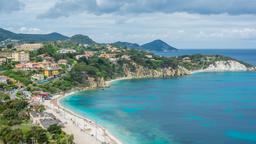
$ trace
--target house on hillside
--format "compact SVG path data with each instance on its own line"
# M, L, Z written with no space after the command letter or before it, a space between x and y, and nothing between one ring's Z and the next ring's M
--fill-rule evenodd
M99 57L102 58L108 59L116 57L114 56L116 55L112 54L102 53L104 54L100 54Z
M35 74L31 76L31 80L35 82L36 81L40 81L44 80L44 75L42 74Z
M12 60L18 62L22 63L29 62L30 61L30 57L28 52L22 51L18 51L20 52L13 52L12 55Z
M56 51L61 54L75 53L76 53L76 50L72 49L63 49Z
M45 68L43 71L43 75L46 77L55 77L59 75L60 73L60 67L58 66L52 66Z
M7 84L8 78L4 76L0 76L0 83L2 83Z
M0 65L1 65L7 62L7 58L5 57L1 57L0 55Z
M67 65L68 63L69 62L65 59L60 59L57 63L60 65Z
M5 60L9 59L13 61L22 63L30 61L30 56L28 52L22 51L1 51L0 53L0 57L7 59Z
M15 46L15 47L17 50L18 51L32 51L37 50L43 47L43 44L41 43L34 43L32 44L23 44Z

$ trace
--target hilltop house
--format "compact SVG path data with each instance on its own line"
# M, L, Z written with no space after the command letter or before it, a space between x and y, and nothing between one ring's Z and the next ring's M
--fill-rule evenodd
M31 78L32 81L40 81L44 80L44 75L42 74L34 74L36 75L32 75Z
M92 51L85 51L84 54L80 55L76 55L76 59L78 60L83 57L87 59L94 56L94 52Z
M54 58L50 56L47 54L42 54L38 56L36 56L40 58L44 61L54 62Z
M74 53L76 53L76 50L72 49L63 49L56 51L61 54Z
M4 76L0 76L0 83L8 84L7 83L8 78Z
M54 63L45 61L43 62L31 62L27 63L19 64L16 65L15 68L21 70L37 70L44 69L48 67L58 66L56 65L58 64Z
M25 63L23 62L28 62L30 59L29 53L24 51L13 51L15 52L11 51L1 51L0 53L0 57L7 58L5 59L10 59L16 62Z
M58 65L58 64L50 62L33 62L31 63L17 64L15 67L16 69L21 70L41 70L43 71L43 75L46 77L54 77L60 74L59 73L59 72L61 68ZM38 76L33 77L36 79L38 79Z
M130 56L128 55L122 55L121 58L127 60L131 60Z
M109 50L111 52L117 52L118 50L118 48L117 48L112 45L107 45L107 50Z
M1 51L0 53L0 57L5 57L7 59L12 59L12 51Z
M99 57L102 58L108 59L116 57L114 56L116 55L112 54L102 53L104 54L100 54Z
M1 57L0 55L0 65L1 65L5 63L6 63L7 59L6 57Z
M43 75L46 77L54 77L58 75L59 75L60 71L59 73L60 67L58 66L50 66L52 67L47 67L47 68L43 70Z
M67 65L68 63L69 62L65 59L60 59L57 63L60 65Z
M18 62L22 63L30 61L29 53L24 51L20 51L18 52L13 52L12 55L12 60Z
M15 47L17 50L18 51L32 51L37 50L43 47L43 44L39 43L34 43L32 44L24 44L18 45Z

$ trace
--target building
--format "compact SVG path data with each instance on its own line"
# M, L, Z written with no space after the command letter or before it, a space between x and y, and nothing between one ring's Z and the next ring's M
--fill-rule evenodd
M47 69L45 68L50 67L59 66L55 63L45 61L43 62L34 62L26 63L18 64L14 67L17 69L22 70L34 70Z
M117 52L118 50L119 49L111 45L107 45L107 49L111 52Z
M63 126L63 124L60 120L56 119L56 118L52 113L44 112L37 112L34 111L30 112L30 117L32 121L33 124L38 124L45 129L49 128L51 125L55 124Z
M38 56L36 56L40 58L44 61L54 62L54 58L50 56L47 54L42 54Z
M43 44L41 43L35 43L31 44L25 44L17 45L15 48L19 51L32 51L37 50L43 47Z
M68 63L69 62L65 59L60 59L58 62L59 65L67 65Z
M10 51L0 51L0 57L4 57L8 59L12 59L12 53L14 52Z
M31 78L32 81L40 81L44 80L44 75L42 74L34 74L36 75L32 75Z
M191 58L189 57L184 57L182 60L185 62L192 62Z
M13 52L12 55L12 60L17 62L24 63L30 61L29 53L24 51L20 51L18 52Z
M114 54L110 54L102 53L104 54L100 54L99 57L102 58L109 59L110 58L114 58L115 55Z
M0 53L0 57L6 57L4 58L12 60L14 61L23 63L24 62L28 62L30 60L29 53L24 51L13 51L15 52L11 51L1 51Z
M121 58L127 60L131 60L130 56L126 55L122 55Z
M94 52L92 51L86 51L85 50L84 55L87 59L94 56Z
M63 49L56 51L61 54L74 53L76 53L76 50L72 49Z
M1 57L0 55L0 65L1 65L7 62L7 58L5 57Z
M76 55L76 59L79 60L80 58L84 58L89 59L89 58L94 56L95 53L92 51L85 51L84 54L80 55Z
M4 76L0 76L0 83L2 83L7 84L8 78Z
M43 75L46 77L54 77L59 75L60 71L60 67L56 66L52 66L54 67L49 67L43 70Z
M154 57L153 56L149 54L147 55L145 55L145 57L150 58L150 59Z

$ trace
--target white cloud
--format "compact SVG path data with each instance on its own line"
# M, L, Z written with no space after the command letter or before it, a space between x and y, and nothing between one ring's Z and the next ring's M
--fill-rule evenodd
M215 14L228 13L233 15L248 14L256 14L256 0L225 0L220 1L206 0L64 0L62 1L58 1L54 6L49 9L49 11L41 15L40 18L54 18L64 16L70 16L75 14L84 12L91 13L98 15L105 14L114 14L118 15L131 14L154 13L160 12L163 13L188 12L187 13L211 14Z
M21 33L30 34L38 34L43 32L38 28L33 28L21 27L21 29L20 27L18 31Z

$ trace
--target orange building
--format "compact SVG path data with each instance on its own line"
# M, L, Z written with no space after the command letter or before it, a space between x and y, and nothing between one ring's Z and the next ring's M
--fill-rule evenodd
M60 71L60 68L57 66L53 67L48 67L48 68L43 70L43 75L46 77L53 77L59 75Z

